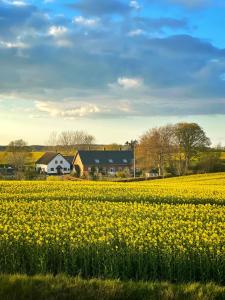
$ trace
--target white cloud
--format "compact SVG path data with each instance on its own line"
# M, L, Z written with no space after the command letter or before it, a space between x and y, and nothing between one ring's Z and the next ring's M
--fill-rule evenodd
M68 31L68 29L66 27L62 26L51 26L48 31L48 34L56 37L57 36L58 36L62 35Z
M137 30L133 30L128 33L128 36L132 37L136 36L140 36L140 35L144 34L144 30L140 29L135 29Z
M131 8L137 9L137 10L141 8L140 3L139 5L138 1L133 1L135 0L129 2L131 3L129 4Z
M23 1L18 1L20 0L16 1L17 0L13 1L4 0L3 2L7 4L13 5L16 6L27 6L28 4L27 3Z
M78 16L73 19L73 23L86 27L96 27L99 23L99 18L85 18L82 16Z
M28 46L27 44L20 42L10 42L0 41L0 48L9 48L7 49L12 48L27 48Z
M100 113L101 111L100 109L96 104L84 103L77 104L69 102L65 103L65 102L61 103L53 102L47 101L49 102L40 101L36 101L35 104L38 111L46 113L52 117L56 117L71 118L85 117L89 116L93 114Z
M121 100L117 103L119 103L119 111L122 112L130 114L133 112L132 106L130 101L126 100Z
M119 77L117 81L118 85L125 89L135 89L141 87L143 83L143 79L139 78L135 78Z
M68 39L57 39L55 43L58 47L67 48L71 48L73 45L72 41Z
M28 4L23 1L13 1L12 4L16 6L25 6Z

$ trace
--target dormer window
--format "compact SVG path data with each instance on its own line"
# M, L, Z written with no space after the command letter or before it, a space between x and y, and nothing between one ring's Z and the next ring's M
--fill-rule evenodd
M109 159L109 163L113 163L113 160L111 159Z
M100 163L99 159L95 159L95 163Z
M127 159L123 159L123 163L127 163L128 162Z

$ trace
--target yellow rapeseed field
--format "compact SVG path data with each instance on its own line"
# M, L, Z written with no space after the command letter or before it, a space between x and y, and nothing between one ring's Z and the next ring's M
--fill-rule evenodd
M191 176L185 177L134 183L78 182L54 182L4 181L0 182L0 191L1 195L0 206L0 269L2 273L51 274L64 273L89 277L97 277L129 279L187 281L197 280L225 283L225 174L220 174Z

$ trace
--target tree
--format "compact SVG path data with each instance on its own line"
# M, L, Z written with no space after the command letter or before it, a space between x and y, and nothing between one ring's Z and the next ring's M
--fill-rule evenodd
M7 152L14 152L12 153L19 152L25 152L29 151L29 148L27 144L24 140L20 139L19 140L11 141L7 147Z
M176 139L177 144L179 149L180 156L180 158L183 154L185 163L184 169L184 173L187 173L187 171L189 167L191 159L200 151L204 150L204 149L211 144L210 140L206 135L204 131L198 124L194 123L177 123L174 128L174 132Z
M174 151L175 144L174 135L174 129L172 125L168 125L162 127L150 129L145 133L141 136L137 149L138 165L142 168L148 171L153 168L158 168L160 176L164 176L166 167L168 165L172 155Z
M50 150L57 152L59 151L57 151L58 149L58 135L56 131L52 131L50 134L49 138L47 142L47 144Z
M74 149L72 149L74 145L73 140L73 134L75 134L71 131L65 131L61 132L61 133L58 138L58 143L62 149L64 151L68 153L72 151Z
M17 171L23 171L24 169L27 157L27 153L25 152L9 152L7 158L8 164L12 165L15 169Z
M54 132L51 133L48 141L48 145L56 151L59 149L64 152L69 153L74 152L75 148L79 145L84 145L88 146L94 143L95 142L95 138L94 136L87 133L88 132L82 131L77 130L75 131L64 131L58 134Z
M82 137L81 141L83 140L83 144L86 145L90 145L94 143L95 141L95 137L92 135L88 134L84 132L83 133L83 138Z
M210 149L209 151L203 152L199 155L197 163L193 167L195 171L205 172L209 173L210 172L221 172L225 171L225 165L221 159L221 154L222 153L213 151Z
M11 141L8 146L7 149L8 154L7 156L7 160L8 164L12 165L15 169L17 177L18 177L19 172L24 171L25 168L25 164L27 159L29 148L27 144L24 140L20 139L19 140Z

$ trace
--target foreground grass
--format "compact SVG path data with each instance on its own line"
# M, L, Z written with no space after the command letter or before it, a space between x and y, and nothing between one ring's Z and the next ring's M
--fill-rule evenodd
M29 277L25 275L0 275L0 300L70 300L74 299L79 300L161 300L219 300L225 299L225 287L219 286L212 283L206 284L193 283L176 285L165 282L124 282L117 280L100 280L98 279L84 280L78 277L74 278L61 275L54 277L50 275L46 276L39 276Z

